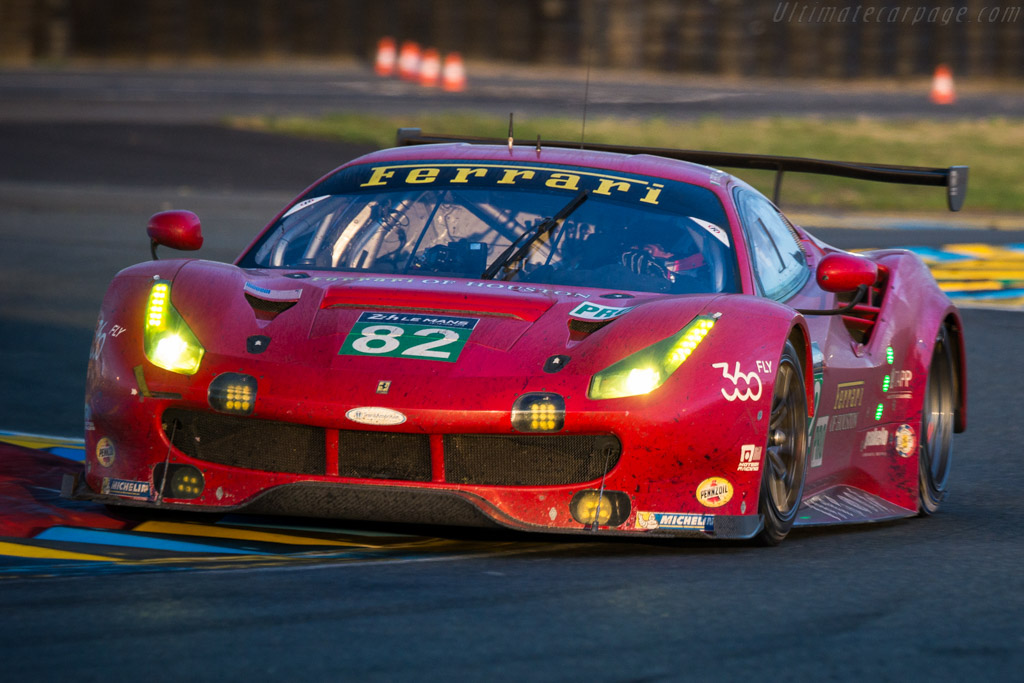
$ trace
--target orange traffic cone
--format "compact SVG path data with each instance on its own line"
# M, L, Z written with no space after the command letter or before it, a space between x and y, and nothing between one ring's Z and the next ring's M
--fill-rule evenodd
M420 85L428 87L435 87L438 85L441 73L441 61L437 49L429 48L424 51L420 64L419 73L419 81Z
M944 64L940 64L935 71L930 97L931 101L936 104L945 105L953 104L955 101L955 96L952 73L948 66Z
M380 76L385 77L389 77L394 73L396 61L396 47L394 39L390 37L382 37L378 43L375 65L375 73Z
M399 76L404 80L415 81L418 77L420 65L420 49L418 44L412 41L407 41L403 43L399 54L398 65Z
M442 75L442 86L443 90L451 92L460 92L466 89L466 73L460 53L451 53L445 57Z

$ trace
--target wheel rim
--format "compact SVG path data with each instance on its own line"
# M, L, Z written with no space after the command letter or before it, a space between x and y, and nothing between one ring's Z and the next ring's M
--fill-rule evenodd
M804 449L800 440L805 438L806 418L801 409L803 387L795 369L790 363L780 365L772 401L771 414L767 447L767 491L773 506L784 519L795 513L802 488Z
M953 384L953 371L949 348L943 332L937 340L927 380L922 416L922 435L920 449L922 483L928 487L933 498L938 499L945 492L950 472L954 415Z

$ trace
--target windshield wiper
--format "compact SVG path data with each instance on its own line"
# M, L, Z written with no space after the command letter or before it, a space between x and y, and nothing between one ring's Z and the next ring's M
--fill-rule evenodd
M493 279L497 272L502 268L521 259L536 241L556 228L576 210L589 196L588 190L581 190L574 198L557 213L538 224L533 232L525 232L510 244L486 269L481 275L481 279Z

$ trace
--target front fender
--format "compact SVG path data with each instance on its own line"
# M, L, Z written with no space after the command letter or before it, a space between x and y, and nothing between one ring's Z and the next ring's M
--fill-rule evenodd
M722 515L757 515L763 460L768 437L772 401L779 358L788 339L797 339L798 352L808 355L807 328L803 318L788 306L754 297L728 296L709 301L702 314L717 316L714 327L676 372L659 388L647 395L591 402L591 410L600 408L628 417L621 435L624 451L632 451L644 462L644 478L637 476L639 512L649 513L696 513ZM728 501L711 507L702 502L697 492L704 483L713 478L725 479L732 493Z

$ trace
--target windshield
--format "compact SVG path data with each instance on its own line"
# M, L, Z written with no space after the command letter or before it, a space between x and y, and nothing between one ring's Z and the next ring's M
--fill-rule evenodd
M698 293L739 291L734 254L722 205L711 190L679 182L578 167L482 162L428 162L353 166L323 180L277 221L240 261L242 267L281 268L393 274L427 274L469 278L492 277L503 280L652 292ZM507 259L511 244L516 243L517 258ZM563 212L580 195L587 200Z

